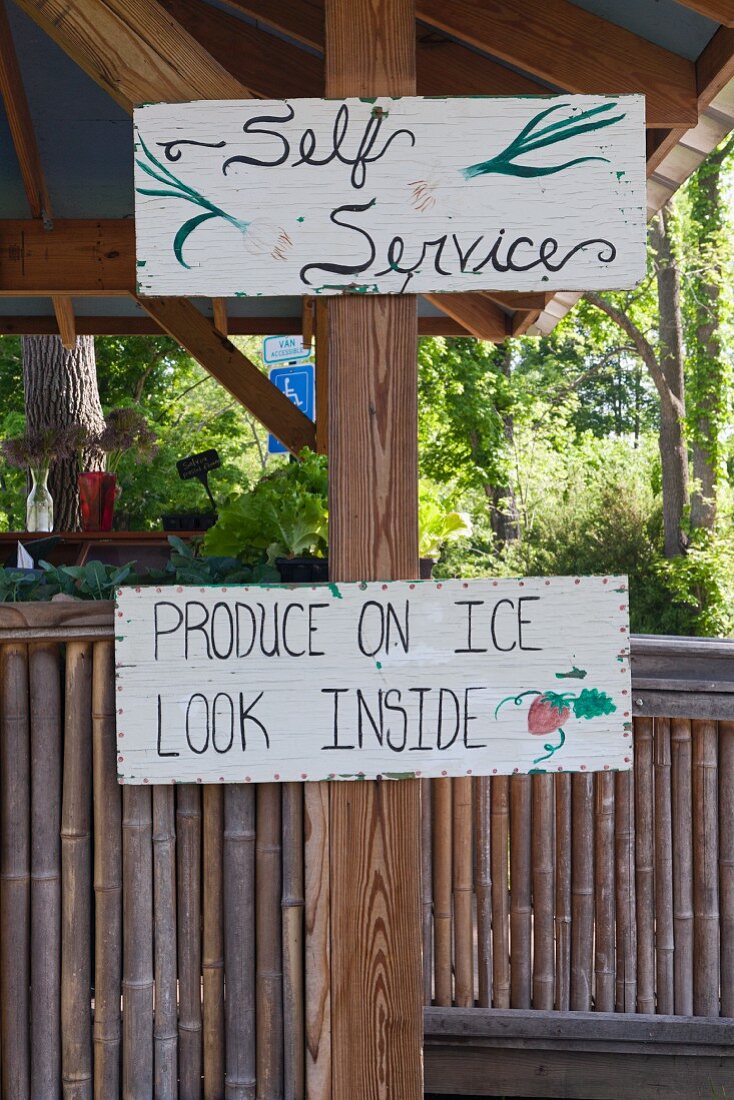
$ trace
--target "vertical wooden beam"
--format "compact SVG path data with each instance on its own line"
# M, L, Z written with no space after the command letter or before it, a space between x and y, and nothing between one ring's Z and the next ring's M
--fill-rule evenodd
M59 334L63 345L66 349L71 350L75 349L77 336L73 304L71 298L57 296L52 299L55 314L59 328Z
M213 321L214 326L219 333L226 338L229 334L228 329L227 304L226 299L222 298L212 298Z
M420 889L420 793L417 779L394 782L335 783L331 790L331 993L333 1097L417 1099L422 1096L422 987ZM329 343L330 565L333 581L409 578L418 576L417 519L417 326L415 298L341 297L329 303ZM326 96L412 95L415 91L414 0L326 0Z
M328 414L329 384L328 380L329 350L329 302L320 298L314 303L315 373L316 451L320 454L328 454L328 439L329 423Z

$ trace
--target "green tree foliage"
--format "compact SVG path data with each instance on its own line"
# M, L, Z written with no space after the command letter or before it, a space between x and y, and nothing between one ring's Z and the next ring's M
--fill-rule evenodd
M734 526L730 480L734 470L732 418L732 193L734 152L724 147L693 176L666 217L666 246L681 272L685 421L682 466L689 451L693 492L680 520L687 550L671 560L664 557L661 435L665 348L660 334L659 251L651 250L647 279L632 292L603 294L607 310L584 298L548 337L515 339L500 348L471 339L424 339L419 346L419 433L421 478L429 478L442 524L450 513L469 513L472 532L444 544L438 575L629 574L632 629L644 632L734 634ZM223 562L260 560L276 542L284 553L326 548L326 492L322 463L315 459L295 474L287 459L266 456L266 432L172 341L165 338L105 338L96 341L100 393L105 410L127 404L139 407L160 436L160 451L151 466L136 465L130 455L121 460L118 523L135 528L157 528L163 512L209 508L199 483L180 481L174 464L183 456L215 446L223 463L210 479L226 520L207 541ZM16 434L24 428L20 342L10 336L0 341L0 433ZM22 527L25 490L23 473L0 465L0 527ZM287 487L312 475L319 479L318 514L305 513ZM713 491L716 508L707 519L697 507ZM249 358L258 360L259 340L240 341ZM184 562L192 577L205 566Z

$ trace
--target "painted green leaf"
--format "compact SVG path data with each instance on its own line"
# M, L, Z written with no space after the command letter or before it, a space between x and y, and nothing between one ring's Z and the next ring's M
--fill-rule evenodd
M212 212L206 212L190 219L181 226L176 234L173 244L173 250L177 260L184 268L190 268L183 258L182 251L184 243L195 229L206 221L219 216Z

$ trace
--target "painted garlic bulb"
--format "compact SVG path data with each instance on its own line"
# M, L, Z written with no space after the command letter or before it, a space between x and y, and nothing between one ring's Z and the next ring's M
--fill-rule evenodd
M292 240L284 229L264 219L257 219L249 223L245 236L245 248L251 253L257 255L270 254L274 259L285 260L287 252L292 246Z
M409 181L411 205L420 213L428 213L436 206L439 201L443 203L452 198L454 189L461 183L461 177L455 169L444 165L434 165L424 178Z

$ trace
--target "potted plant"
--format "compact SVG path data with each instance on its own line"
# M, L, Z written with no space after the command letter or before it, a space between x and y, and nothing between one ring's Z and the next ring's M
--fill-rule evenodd
M445 543L472 535L472 525L468 513L452 510L447 507L445 499L436 484L422 478L419 485L419 539L420 573L421 579L431 579L432 571Z
M104 428L99 432L93 433L82 431L78 433L75 442L80 453L83 448L96 447L106 454L106 471L83 471L78 477L82 526L85 531L110 531L112 527L115 500L119 492L117 481L117 470L124 454L131 454L135 462L150 462L157 451L157 435L149 426L143 414L133 407L122 407L111 410L106 418Z
M305 449L300 461L283 465L256 483L251 490L231 497L220 509L216 524L207 531L204 542L205 554L235 556L248 565L264 558L277 567L282 580L290 582L328 580L328 565L326 559L328 514L327 509L328 478L325 458Z
M53 500L48 488L48 479L50 467L53 461L67 453L66 433L61 429L47 428L38 430L28 429L21 435L5 439L1 445L4 458L12 466L29 469L31 478L31 488L27 498L26 511L26 530L30 532L49 532L53 530Z
M220 510L217 522L205 535L204 554L233 556L250 565L264 559L277 567L282 580L287 583L324 581L328 579L327 537L328 529L328 475L326 458L305 450L300 461L282 466L256 483L250 491L233 496ZM419 497L419 549L421 557L421 579L430 579L432 567L445 543L471 534L471 523L468 514L449 509L437 485L421 479Z

